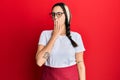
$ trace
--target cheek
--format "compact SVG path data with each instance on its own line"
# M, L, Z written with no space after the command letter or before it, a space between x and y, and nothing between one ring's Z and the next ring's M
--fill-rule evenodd
M62 25L63 24L65 23L65 18L63 16L60 20Z

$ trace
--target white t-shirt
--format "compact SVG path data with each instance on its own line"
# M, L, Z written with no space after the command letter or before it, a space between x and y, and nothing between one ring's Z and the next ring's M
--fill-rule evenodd
M54 44L50 53L50 55L45 63L46 66L54 67L58 68L62 67L66 67L76 64L75 58L75 54L79 52L85 51L85 50L82 40L81 35L79 33L71 31L71 36L73 41L74 40L78 45L78 47L73 47L70 41L66 35L62 36L63 35L59 35L59 36L56 40ZM40 34L38 45L42 44L43 45L47 45L48 41L50 40L51 36L53 30L44 30L43 32L42 30L41 36Z

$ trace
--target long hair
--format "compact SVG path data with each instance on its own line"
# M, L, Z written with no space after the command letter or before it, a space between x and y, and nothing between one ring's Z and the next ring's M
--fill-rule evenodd
M73 47L77 47L78 46L74 40L73 42L70 31L70 26L71 14L69 9L68 6L61 2L59 3L57 3L53 5L52 9L52 11L54 7L59 6L60 6L65 14L65 21L66 31L66 35L71 42L71 43Z

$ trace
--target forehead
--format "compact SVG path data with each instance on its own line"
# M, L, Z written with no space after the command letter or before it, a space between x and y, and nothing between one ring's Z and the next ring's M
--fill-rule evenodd
M53 12L63 12L62 8L59 6L55 6L52 11Z

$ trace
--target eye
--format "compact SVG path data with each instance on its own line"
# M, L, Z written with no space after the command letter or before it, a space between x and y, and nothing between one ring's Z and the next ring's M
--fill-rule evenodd
M59 12L58 11L57 16L61 16L62 14L63 13Z
M61 15L60 11L59 13L56 14Z

